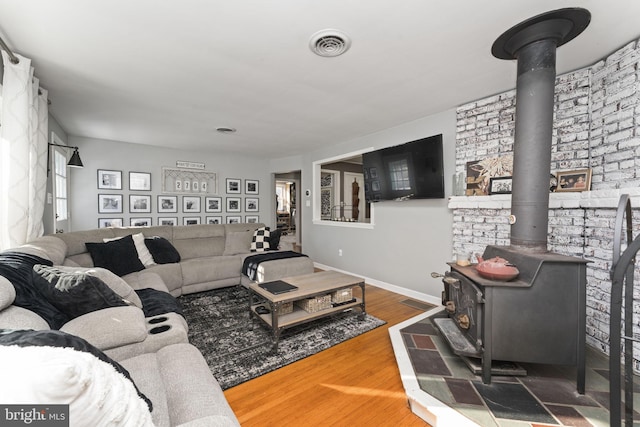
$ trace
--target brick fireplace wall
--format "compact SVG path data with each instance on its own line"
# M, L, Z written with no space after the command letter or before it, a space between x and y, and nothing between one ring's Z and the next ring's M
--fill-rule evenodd
M634 41L589 67L558 76L556 81L551 172L588 168L592 169L591 191L579 193L552 193L550 199L548 249L558 253L585 258L590 261L587 268L587 343L609 354L609 322L610 278L615 214L620 194L630 193L634 212L634 236L640 228L640 169L640 42ZM460 106L457 110L456 173L465 174L466 162L512 154L515 123L515 90L506 92ZM509 245L510 194L486 196L455 196L448 202L454 216L453 237L453 252L482 253L486 244ZM640 317L640 292L636 302L635 325ZM634 344L636 351L640 354L640 345ZM640 368L640 362L635 360L636 369ZM637 282L640 275L636 268Z

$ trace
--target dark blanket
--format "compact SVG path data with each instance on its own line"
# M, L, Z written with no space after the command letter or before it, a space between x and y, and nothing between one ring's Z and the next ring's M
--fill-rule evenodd
M183 316L182 309L177 299L168 293L149 288L146 288L135 291L141 300L143 307L143 311L146 318L155 316L171 312L174 312Z
M16 297L13 304L34 312L42 317L52 329L59 329L62 325L70 320L68 316L61 312L41 295L33 284L33 266L37 264L52 266L52 262L46 259L36 256L19 252L5 252L0 254L0 274L10 281L14 287L16 292Z
M260 263L274 260L298 257L306 257L307 255L291 251L276 251L272 252L267 252L246 257L242 268L242 273L244 274L252 280L256 280L256 275L258 267Z

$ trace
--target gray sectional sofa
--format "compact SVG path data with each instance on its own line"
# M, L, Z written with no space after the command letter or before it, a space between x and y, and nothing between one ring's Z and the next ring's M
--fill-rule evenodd
M60 327L60 331L85 340L128 370L135 384L153 402L152 423L159 426L192 426L239 425L227 401L199 351L188 343L188 326L181 314L165 313L146 318L134 291L149 288L176 296L234 285L252 283L241 271L244 259L251 254L249 248L255 230L264 224L230 224L226 225L163 226L139 228L105 228L42 237L11 251L41 257L66 271L98 277L128 305L101 309L69 320ZM87 249L87 243L104 243L105 239L119 238L142 233L146 238L161 237L171 244L180 255L179 262L146 265L143 269L119 276L108 270L94 266L92 255ZM23 329L46 330L51 326L37 314L22 307L14 306L15 291L10 281L0 276L0 329ZM313 272L313 262L306 257L270 261L261 265L256 280L264 281Z

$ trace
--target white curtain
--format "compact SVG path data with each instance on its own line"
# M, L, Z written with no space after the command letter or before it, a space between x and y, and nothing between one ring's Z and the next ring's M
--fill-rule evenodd
M43 216L46 193L48 116L47 91L39 87L39 81L35 78L30 59L17 55L20 63L12 64L6 53L2 50L3 70L0 122L0 251L21 245L43 234Z

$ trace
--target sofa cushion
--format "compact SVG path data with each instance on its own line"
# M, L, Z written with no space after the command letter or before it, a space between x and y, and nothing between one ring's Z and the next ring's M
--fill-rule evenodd
M251 242L250 247L250 252L262 252L270 249L270 245L269 241L270 231L269 227L260 227L254 231Z
M58 331L11 331L3 330L0 334L0 352L3 362L0 366L4 386L0 386L0 400L4 403L18 402L70 404L70 416L77 425L152 425L150 419L151 401L139 391L129 373L124 367L81 338Z
M274 230L270 230L269 240L269 249L272 250L278 250L280 245L280 241L282 233L282 230L278 229Z
M154 402L153 421L158 426L180 426L195 421L196 425L217 426L240 426L218 383L213 376L202 354L191 344L183 343L165 346L156 352L143 354L121 361L122 366L128 369L139 388ZM196 422L204 418L203 424ZM164 404L168 401L169 405Z
M87 249L91 255L95 266L105 268L113 272L119 276L122 276L133 272L142 270L145 268L139 258L132 236L128 235L120 239L103 243L98 243L88 242L85 244Z
M145 238L143 233L137 233L135 234L131 234L139 258L142 264L146 267L150 266L155 264L154 260L145 243ZM121 239L127 236L121 236L123 237L105 238L104 237L103 242L108 242Z
M41 236L17 248L17 251L34 255L50 260L55 265L63 264L67 251L67 244L56 236Z
M121 297L112 290L100 279L89 274L68 272L56 267L36 265L33 268L33 285L44 298L60 311L72 319L91 312L106 308L124 306L128 305Z
M150 238L145 238L144 242L154 261L158 264L176 263L181 261L180 255L173 245L165 238L157 236L154 236Z
M250 251L251 239L253 234L252 230L243 230L239 231L227 231L226 237L224 254L225 256L246 253Z

